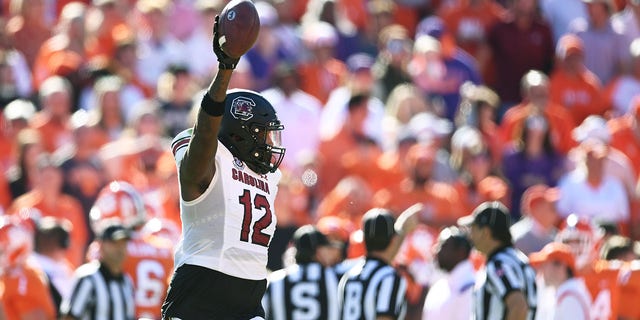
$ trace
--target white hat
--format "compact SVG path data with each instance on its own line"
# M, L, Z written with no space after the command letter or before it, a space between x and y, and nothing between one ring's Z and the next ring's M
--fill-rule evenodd
M608 144L611 140L611 134L607 125L606 121L603 117L595 115L590 115L577 127L572 131L572 135L574 139L578 142L582 142L588 139L592 138L597 139L603 142Z

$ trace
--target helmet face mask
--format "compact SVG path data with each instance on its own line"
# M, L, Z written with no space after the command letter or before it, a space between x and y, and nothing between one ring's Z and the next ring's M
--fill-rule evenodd
M225 113L218 136L220 140L236 158L246 163L248 167L259 174L265 174L269 172L275 172L284 158L285 150L281 145L281 131L285 128L278 119L275 111L270 103L257 93L246 90L233 90L228 93L225 108Z

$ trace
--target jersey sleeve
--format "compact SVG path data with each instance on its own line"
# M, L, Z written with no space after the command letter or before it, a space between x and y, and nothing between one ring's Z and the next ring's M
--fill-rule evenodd
M182 160L185 154L193 133L193 129L189 128L184 130L177 135L172 141L171 146L171 150L177 165L179 167Z

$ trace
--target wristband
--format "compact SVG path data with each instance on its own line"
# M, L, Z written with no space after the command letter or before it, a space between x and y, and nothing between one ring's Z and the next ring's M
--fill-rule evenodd
M201 108L204 112L213 117L218 117L224 115L225 105L225 101L219 102L213 100L210 96L208 92L206 92L203 97L201 103Z

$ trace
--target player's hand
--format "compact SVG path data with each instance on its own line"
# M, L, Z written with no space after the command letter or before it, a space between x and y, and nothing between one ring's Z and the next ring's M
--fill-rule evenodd
M218 29L219 19L219 15L216 15L215 20L213 32L214 37L213 38L213 50L217 57L219 64L219 69L229 70L229 69L233 70L237 65L239 58L233 58L229 56L223 52L220 46Z
M417 227L420 222L419 218L419 214L424 210L424 204L420 203L416 203L402 212L396 220L394 227L397 233L404 236L412 232Z

